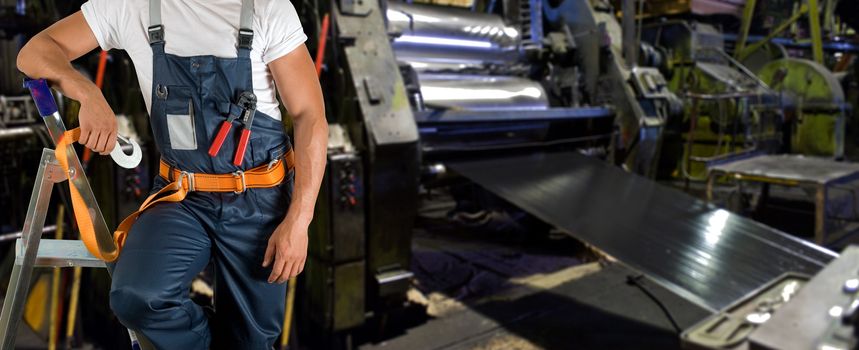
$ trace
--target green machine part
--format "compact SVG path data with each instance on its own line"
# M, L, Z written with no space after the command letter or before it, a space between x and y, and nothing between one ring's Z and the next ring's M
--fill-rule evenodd
M841 158L844 152L845 116L845 95L840 84L833 74L823 66L811 60L792 58L785 58L770 62L762 67L757 73L760 79L781 95L786 118L794 126L791 135L791 153Z

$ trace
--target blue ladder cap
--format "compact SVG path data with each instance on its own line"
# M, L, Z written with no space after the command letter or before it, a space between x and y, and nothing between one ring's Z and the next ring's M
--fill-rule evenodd
M45 117L52 115L58 111L58 109L52 92L45 79L34 79L24 78L24 87L29 89L32 97L41 116Z

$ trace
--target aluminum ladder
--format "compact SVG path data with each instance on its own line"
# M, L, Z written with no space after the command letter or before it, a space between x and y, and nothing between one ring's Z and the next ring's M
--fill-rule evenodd
M81 240L66 240L40 239L43 229L54 185L68 180L62 168L56 159L53 150L45 148L40 161L34 188L30 198L21 238L16 240L15 249L15 259L10 281L0 315L0 350L14 350L18 326L20 326L34 268L39 267L76 267L107 268L110 273L112 268L88 252ZM149 346L142 347L133 331L129 330L133 350L153 348Z

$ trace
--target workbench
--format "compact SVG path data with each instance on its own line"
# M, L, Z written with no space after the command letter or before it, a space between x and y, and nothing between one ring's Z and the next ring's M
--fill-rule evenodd
M826 214L828 193L833 187L841 185L847 187L849 183L859 180L859 163L841 162L827 158L813 157L798 155L759 155L747 158L708 166L707 195L708 201L712 201L714 181L722 175L737 181L762 183L765 187L771 184L790 187L809 187L814 189L815 195L814 201L815 207L815 242L821 245L842 237L851 230L845 230L827 240ZM853 194L854 213L856 198L855 189L848 188Z

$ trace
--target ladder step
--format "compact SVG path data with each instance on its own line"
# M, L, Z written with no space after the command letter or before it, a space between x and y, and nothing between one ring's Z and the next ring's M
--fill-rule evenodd
M36 267L71 267L78 266L83 267L106 268L105 263L89 253L81 240L67 240L41 239L40 241L35 264ZM22 265L24 256L24 248L20 238L16 240L16 257L15 264Z

